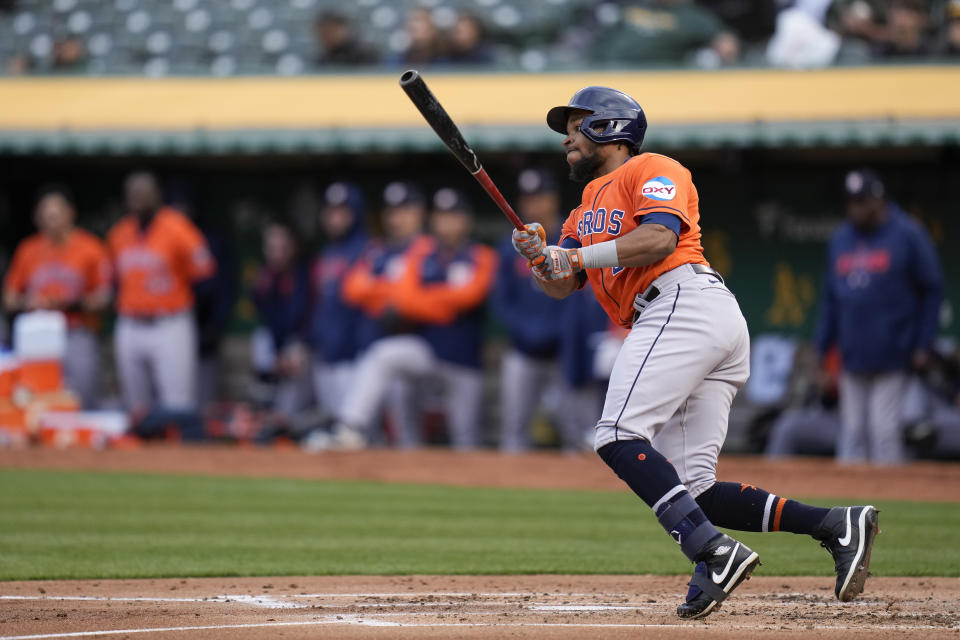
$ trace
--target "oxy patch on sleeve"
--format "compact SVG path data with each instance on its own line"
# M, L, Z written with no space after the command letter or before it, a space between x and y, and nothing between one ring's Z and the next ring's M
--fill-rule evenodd
M663 176L659 176L645 182L641 188L641 192L644 197L659 201L668 201L673 200L677 192L676 184L669 178Z

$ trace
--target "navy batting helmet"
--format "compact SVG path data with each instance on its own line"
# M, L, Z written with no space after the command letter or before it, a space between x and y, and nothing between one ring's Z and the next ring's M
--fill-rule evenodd
M580 129L588 138L597 143L625 142L631 143L634 149L638 150L642 143L647 125L645 116L639 103L628 95L620 91L608 87L590 86L582 89L573 95L568 105L554 107L547 113L547 123L550 128L560 133L566 134L569 115L572 110L581 110L592 112L585 116Z

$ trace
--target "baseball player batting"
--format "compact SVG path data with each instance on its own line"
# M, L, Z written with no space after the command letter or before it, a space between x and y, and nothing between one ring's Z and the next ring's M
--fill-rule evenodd
M646 129L644 111L632 97L614 89L591 86L578 91L567 104L549 109L546 124L561 135L571 179L586 182L581 201L565 221L559 246L547 246L543 229L534 223L512 233L516 250L529 261L538 285L551 297L564 298L587 283L612 320L631 329L616 359L600 419L595 427L595 448L602 459L654 511L661 525L695 566L686 599L676 610L681 618L702 618L710 614L759 564L758 554L715 527L747 531L784 531L812 536L833 554L837 576L835 594L842 602L855 598L864 588L873 541L878 529L878 511L872 506L819 508L781 497L749 484L716 481L717 458L725 437L731 400L749 376L749 334L736 299L702 254L698 195L689 170L667 156L639 152Z

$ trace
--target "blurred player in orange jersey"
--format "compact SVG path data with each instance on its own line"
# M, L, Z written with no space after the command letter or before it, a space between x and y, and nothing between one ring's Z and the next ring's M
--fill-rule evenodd
M68 328L66 352L63 364L66 386L77 394L84 408L95 408L98 400L99 352L96 334L99 324L97 314L104 310L110 301L112 271L107 251L101 240L92 234L74 226L75 211L69 191L62 187L49 187L42 191L36 207L35 222L39 232L21 242L16 251L4 283L3 302L7 311L14 312L53 309L66 313Z
M184 214L162 204L160 188L154 174L136 171L124 181L126 214L108 233L108 246L114 260L118 283L115 347L118 371L125 403L132 412L142 414L154 408L176 411L192 411L196 409L197 364L196 329L192 314L194 299L192 284L214 275L216 266L202 234Z
M479 425L482 393L480 362L483 332L483 305L492 286L496 268L496 255L491 249L471 242L472 210L463 195L451 189L441 189L434 197L430 226L431 237L418 237L409 248L394 280L364 304L388 311L404 329L378 339L363 354L358 365L353 388L346 398L330 442L316 438L307 448L358 448L366 445L371 435L371 427L379 408L390 391L395 392L391 406L396 420L398 444L405 448L419 445L419 418L412 395L426 383L439 383L444 400L444 413L452 445L458 449L469 449L480 445Z

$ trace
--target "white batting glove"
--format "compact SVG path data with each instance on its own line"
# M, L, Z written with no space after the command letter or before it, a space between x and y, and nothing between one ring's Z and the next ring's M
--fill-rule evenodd
M515 229L512 233L512 244L517 253L531 262L543 253L546 247L546 237L544 228L538 223L533 223L526 225L523 231Z

